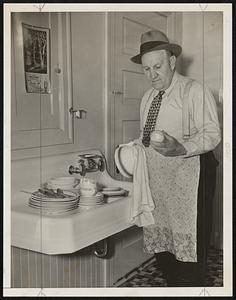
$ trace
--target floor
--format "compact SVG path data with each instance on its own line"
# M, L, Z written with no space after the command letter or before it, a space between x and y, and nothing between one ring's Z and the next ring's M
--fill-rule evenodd
M150 261L129 273L124 276L116 286L121 287L167 287L166 281L163 277L161 270L159 270L154 257ZM219 287L223 286L223 255L222 250L211 249L209 253L208 262L208 269L206 281L206 287Z

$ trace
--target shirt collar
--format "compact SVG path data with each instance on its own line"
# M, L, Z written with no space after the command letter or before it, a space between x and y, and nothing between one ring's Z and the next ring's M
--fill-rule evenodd
M178 78L178 74L175 70L170 86L165 90L165 95L168 96L173 88Z

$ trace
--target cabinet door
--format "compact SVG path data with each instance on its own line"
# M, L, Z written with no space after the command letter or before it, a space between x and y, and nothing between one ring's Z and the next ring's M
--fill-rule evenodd
M113 251L114 253L108 264L109 268L107 270L107 286L118 286L124 279L125 275L138 267L143 263L151 258L153 255L145 253L143 250L143 229L137 226L133 226L111 237L114 249Z
M12 145L12 150L42 147L47 146L63 144L68 144L73 142L73 128L72 117L69 112L69 108L72 106L71 87L71 65L70 18L70 13L44 13L40 12L33 13L25 12L23 13L12 13L12 39L11 55L12 59L11 64L11 95L12 107L11 111ZM51 90L51 93L30 93L26 91L25 79L23 41L23 33L22 24L26 24L36 28L40 27L49 29L48 52L49 65L48 66Z

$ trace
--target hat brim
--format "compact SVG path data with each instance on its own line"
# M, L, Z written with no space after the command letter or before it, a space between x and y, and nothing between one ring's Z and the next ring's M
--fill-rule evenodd
M181 46L180 46L176 44L169 43L167 44L159 45L145 51L131 58L131 61L137 64L141 64L142 63L141 58L145 53L151 52L157 50L168 50L174 54L177 57L181 54L182 50Z

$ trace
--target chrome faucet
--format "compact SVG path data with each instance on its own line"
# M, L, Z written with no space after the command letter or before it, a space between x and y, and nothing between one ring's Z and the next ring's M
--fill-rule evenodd
M103 172L105 169L105 162L103 156L95 154L82 154L84 155L79 155L79 157L78 166L73 166L72 164L69 168L69 174L75 174L73 173L79 174L84 177L87 172L94 172L99 171Z

